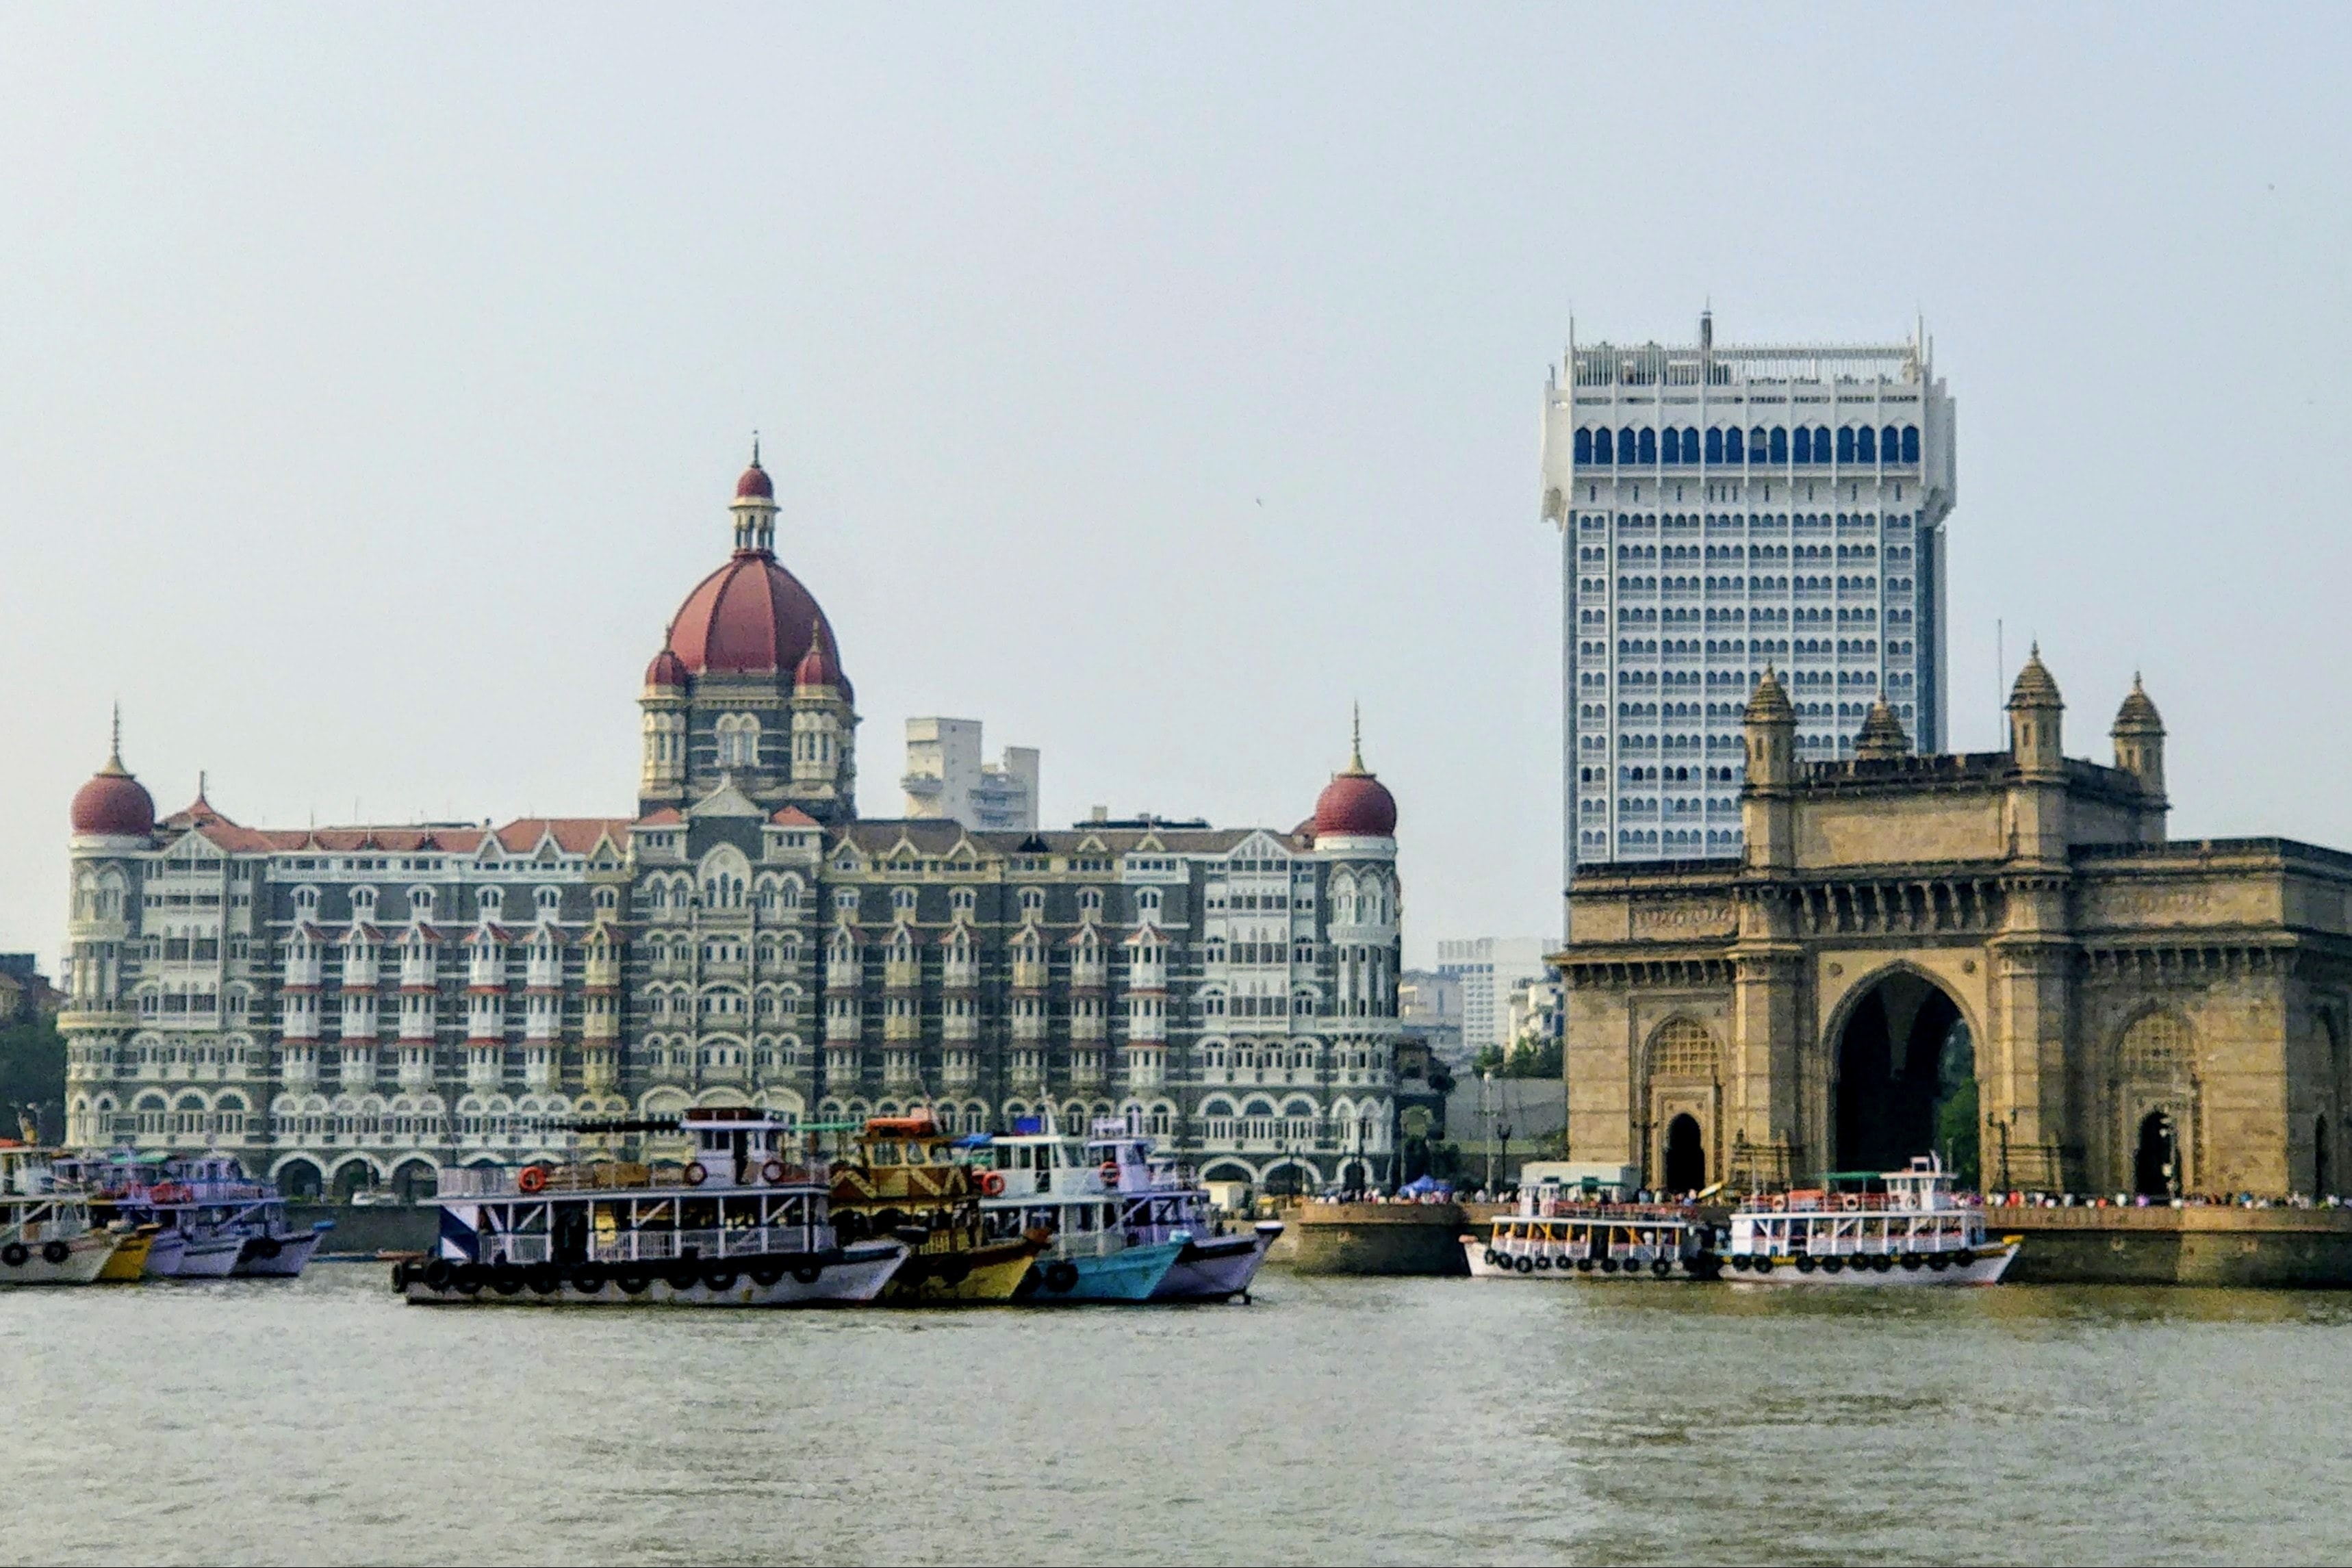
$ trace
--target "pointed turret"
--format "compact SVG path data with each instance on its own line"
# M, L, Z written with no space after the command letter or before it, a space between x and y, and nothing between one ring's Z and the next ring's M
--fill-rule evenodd
M2012 688L2007 707L2011 719L2012 757L2018 768L2029 775L2054 776L2063 773L2062 721L2063 704L2057 684L2040 659L2036 641Z
M1883 695L1874 703L1857 737L1854 752L1856 760L1895 760L1910 754L1910 739L1891 706Z

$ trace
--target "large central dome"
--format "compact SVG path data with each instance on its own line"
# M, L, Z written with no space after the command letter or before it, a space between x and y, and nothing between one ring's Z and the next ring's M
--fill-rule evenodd
M734 502L736 549L731 559L694 588L671 622L665 648L692 674L782 674L794 671L814 645L821 645L837 664L838 647L824 612L803 585L775 560L772 546L775 508L771 480L760 465L755 448L752 463L739 480Z
M670 625L667 645L693 674L772 673L794 670L820 632L827 649L835 647L832 631L816 601L799 580L767 555L748 552L740 554L701 581L687 598Z

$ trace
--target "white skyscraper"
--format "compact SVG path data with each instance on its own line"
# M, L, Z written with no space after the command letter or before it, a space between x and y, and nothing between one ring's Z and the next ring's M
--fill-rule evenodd
M911 819L948 819L974 829L992 831L1034 831L1038 825L1039 751L1031 747L1004 747L1001 764L982 762L981 721L939 716L919 716L907 719L907 768L902 779L906 815Z
M1465 1050L1473 1054L1490 1044L1507 1051L1511 1044L1509 998L1514 985L1524 980L1541 980L1552 973L1545 961L1547 955L1558 950L1559 944L1540 937L1480 938L1439 941L1437 973L1459 983L1462 996L1462 1038Z
M1744 701L1768 663L1781 671L1799 716L1800 760L1850 758L1856 729L1882 695L1921 752L1945 741L1944 520L1956 500L1953 402L1933 371L1924 331L1900 345L1718 347L1704 315L1695 346L1570 344L1564 364L1548 378L1543 431L1543 515L1559 528L1563 543L1566 846L1570 875L1578 862L1737 856Z

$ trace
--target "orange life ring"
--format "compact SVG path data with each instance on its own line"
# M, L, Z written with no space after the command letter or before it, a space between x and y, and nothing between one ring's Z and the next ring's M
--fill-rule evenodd
M979 1184L983 1194L990 1197L1002 1196L1005 1189L1005 1179L1000 1172L985 1171L979 1176Z
M1119 1168L1116 1161L1105 1160L1098 1169L1098 1175L1106 1186L1116 1187L1118 1184Z
M782 1185L786 1179L789 1171L783 1162L779 1159L771 1158L762 1166L762 1176L771 1185Z
M708 1177L709 1174L707 1167L699 1161L690 1162L683 1167L682 1177L688 1186L700 1186Z
M525 1167L519 1173L517 1183L519 1190L525 1194L535 1194L544 1190L548 1183L548 1173L544 1166L530 1166Z

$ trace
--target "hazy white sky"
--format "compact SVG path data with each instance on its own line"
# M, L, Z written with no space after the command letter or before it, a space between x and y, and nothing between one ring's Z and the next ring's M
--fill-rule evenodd
M1538 515L1537 413L1572 312L1584 337L1684 339L1710 297L1722 340L1898 339L1923 309L1959 408L1960 503L1950 522L1955 743L1994 744L1997 616L2014 660L2035 633L2067 696L2070 750L2093 756L2136 665L2168 721L2175 832L2352 840L2344 517L2352 11L2343 7L1855 8L436 7L14 7L0 13L0 946L55 955L62 940L67 799L104 756L107 704L123 702L126 759L170 811L208 768L215 805L253 824L630 810L639 677L680 597L725 554L730 483L760 426L784 508L779 551L828 608L862 702L863 810L894 815L908 713L983 717L990 743L1042 746L1049 821L1095 804L1288 827L1345 758L1348 704L1363 701L1367 758L1400 798L1411 958L1443 936L1550 932L1559 923L1559 546Z

